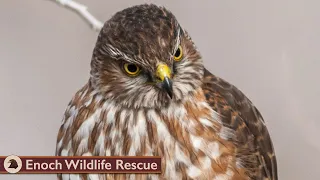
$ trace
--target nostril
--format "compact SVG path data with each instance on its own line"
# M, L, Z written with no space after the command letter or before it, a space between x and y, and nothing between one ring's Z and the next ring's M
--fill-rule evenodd
M159 78L161 77L156 76L155 79L157 81L163 81Z
M163 81L157 76L153 75L153 73L147 73L147 77L149 82L154 83Z

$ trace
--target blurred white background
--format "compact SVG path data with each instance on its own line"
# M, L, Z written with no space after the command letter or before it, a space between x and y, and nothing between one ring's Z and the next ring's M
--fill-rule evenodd
M314 180L320 177L320 117L319 113L320 91L320 55L319 51L320 43L320 1L312 0L274 0L264 1L244 0L240 1L208 0L197 1L187 0L160 0L151 2L165 6L175 14L183 27L187 29L202 53L207 68L213 73L231 82L244 92L260 110L265 119L274 143L278 162L279 180ZM48 0L0 0L0 7L0 114L0 155L54 155L56 138L64 110L73 95L88 80L91 55L98 33L93 31L78 15ZM116 12L130 6L147 2L142 0L119 0L115 1L101 0L79 0L78 2L86 4L92 14L102 21L106 21ZM51 180L56 179L56 175L0 175L0 180Z

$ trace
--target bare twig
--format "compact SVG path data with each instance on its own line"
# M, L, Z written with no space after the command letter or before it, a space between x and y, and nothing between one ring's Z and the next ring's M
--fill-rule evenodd
M81 17L85 19L88 24L96 31L100 31L103 25L103 23L98 20L88 11L86 6L77 2L73 0L51 0L63 6L64 7L68 8L78 13Z

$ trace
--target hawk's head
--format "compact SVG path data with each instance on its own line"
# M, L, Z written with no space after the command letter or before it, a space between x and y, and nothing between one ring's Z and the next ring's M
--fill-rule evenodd
M196 49L191 39L181 27L173 14L166 9L152 4L144 4L125 9L117 13L109 20L105 24L99 35L93 55L91 65L91 81L95 88L109 98L113 98L116 102L125 106L137 108L142 107L147 107L154 108L164 106L173 101L180 101L185 97L191 95L201 84L203 73L203 66L200 54Z

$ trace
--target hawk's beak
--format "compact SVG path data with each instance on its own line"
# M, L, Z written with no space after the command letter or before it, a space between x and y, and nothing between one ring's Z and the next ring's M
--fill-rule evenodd
M162 84L162 86L166 91L170 97L171 99L173 94L172 86L171 75L171 71L169 67L167 65L163 64L160 64L157 66L156 75L160 80Z

